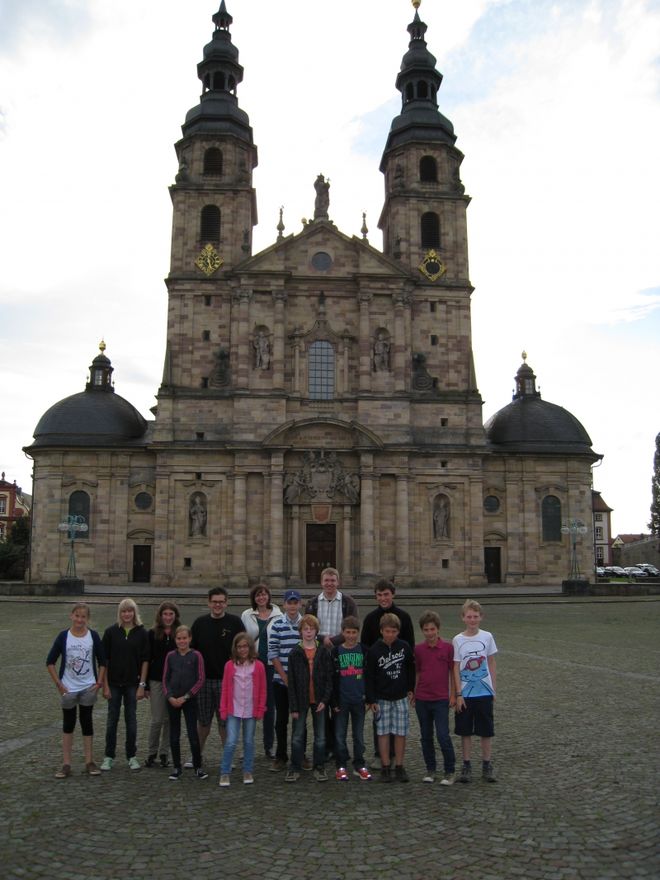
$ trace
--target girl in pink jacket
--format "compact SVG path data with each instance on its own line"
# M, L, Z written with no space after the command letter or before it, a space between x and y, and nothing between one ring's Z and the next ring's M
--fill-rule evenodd
M220 787L228 787L230 783L230 775L233 757L242 723L243 729L243 784L252 784L255 749L255 737L256 721L264 716L266 709L266 676L264 664L257 659L254 639L244 631L234 637L232 648L232 658L226 664L224 670L220 706L221 719L226 722L226 737L220 769Z

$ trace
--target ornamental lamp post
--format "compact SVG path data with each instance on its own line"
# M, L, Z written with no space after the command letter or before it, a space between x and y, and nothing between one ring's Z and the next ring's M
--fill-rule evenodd
M76 573L75 544L76 536L80 534L88 531L88 527L83 516L79 515L68 515L65 521L61 522L58 526L58 532L67 532L70 543L70 549L66 573L57 583L58 592L75 593L82 593L84 588L84 581L78 578Z
M581 519L574 518L564 522L561 528L561 533L570 535L571 539L571 550L570 569L567 583L575 582L583 580L580 573L577 550L577 546L578 536L583 536L588 532L588 528Z

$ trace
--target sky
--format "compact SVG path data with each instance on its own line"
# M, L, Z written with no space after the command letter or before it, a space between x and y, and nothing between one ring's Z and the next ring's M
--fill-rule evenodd
M438 106L454 124L467 194L474 354L485 419L510 402L524 349L544 400L566 407L583 423L603 461L594 470L594 486L612 508L613 533L647 531L655 438L660 429L657 377L660 330L660 1L650 0L423 0L419 13L428 26L427 41L444 77ZM0 471L30 492L32 463L23 452L41 415L59 399L81 391L102 337L113 364L116 391L150 418L163 368L171 220L170 186L177 169L174 146L187 110L197 104L201 88L195 69L211 36L218 0L0 0ZM383 180L378 169L389 126L401 105L395 82L414 10L406 0L227 0L233 38L246 73L237 95L252 124L260 160L254 176L260 221L254 235L254 253L274 243L280 205L284 207L285 234L301 231L301 219L314 213L313 179L321 172L331 179L330 217L346 235L359 234L365 210L371 245L383 247L377 224L383 200Z

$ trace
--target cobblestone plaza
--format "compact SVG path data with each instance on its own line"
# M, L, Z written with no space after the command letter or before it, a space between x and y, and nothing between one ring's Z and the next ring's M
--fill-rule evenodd
M377 781L317 784L308 773L294 786L284 784L283 774L271 773L263 756L256 761L254 786L242 786L238 772L230 789L218 788L219 741L214 731L205 750L206 781L194 781L191 774L174 784L160 768L131 774L120 756L111 772L92 779L84 774L79 728L75 736L73 777L61 781L52 776L61 762L61 719L57 696L45 669L45 656L57 632L67 626L70 601L2 598L0 685L0 875L7 880L22 878L126 878L202 878L259 876L263 880L292 880L313 876L323 880L390 875L403 880L479 877L483 880L507 878L654 878L660 875L658 816L660 685L657 599L526 599L509 597L486 601L484 627L493 631L499 647L494 759L498 784L424 785L416 718L407 747L410 784L383 786ZM443 636L450 639L460 628L460 599L443 599L435 606L443 620ZM116 602L93 598L92 626L101 631L115 619ZM102 699L95 710L95 758L102 759L106 708ZM139 757L144 758L149 706L138 705ZM205 610L204 603L183 603L182 619L188 623ZM140 603L143 618L149 626L155 602ZM118 756L123 755L123 727L120 723ZM232 611L244 608L236 599Z

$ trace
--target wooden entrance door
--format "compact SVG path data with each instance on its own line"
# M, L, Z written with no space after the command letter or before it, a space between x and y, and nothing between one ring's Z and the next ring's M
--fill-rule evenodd
M486 547L484 551L485 571L488 583L501 583L501 548L497 547Z
M306 529L306 583L319 584L321 572L328 567L336 567L336 524L307 524Z
M132 580L136 583L146 583L150 582L151 564L151 545L134 545L133 550L133 575Z

